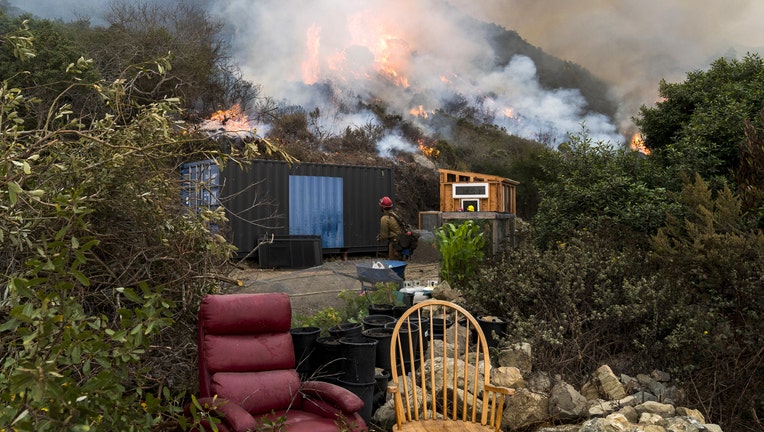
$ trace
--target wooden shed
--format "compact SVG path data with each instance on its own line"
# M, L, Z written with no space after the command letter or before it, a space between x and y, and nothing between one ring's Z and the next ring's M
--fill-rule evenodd
M476 212L516 213L516 187L520 182L497 176L468 172L457 171L444 169L439 169L440 183L440 212L451 212L466 211L471 204Z

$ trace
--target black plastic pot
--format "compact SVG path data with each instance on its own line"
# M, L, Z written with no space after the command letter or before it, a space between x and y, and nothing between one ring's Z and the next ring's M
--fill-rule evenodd
M433 331L432 338L438 340L443 340L445 331L448 328L453 324L453 320L449 318L445 318L441 317L434 317L431 319Z
M384 328L385 325L391 322L395 322L397 320L395 317L388 315L368 315L362 319L363 329L366 330L377 328Z
M369 315L383 315L394 316L393 309L393 304L370 304L367 308Z
M424 343L427 344L429 339L430 333L430 318L423 316L419 317L413 314L408 317L408 321L410 321L412 325L417 325L419 329L423 332L424 339ZM404 322L403 327L407 326Z
M363 327L361 323L341 323L328 329L331 336L337 339L346 338L357 338L361 337Z
M340 341L332 337L319 337L316 341L317 352L316 352L315 379L328 382L335 382L342 370L343 364Z
M337 383L340 386L356 394L363 402L364 406L359 412L359 414L366 424L370 424L371 418L373 413L374 397L376 382L374 379L366 383L362 383L348 382L340 379Z
M357 383L366 383L374 381L376 357L376 350L377 340L365 337L361 337L357 338L353 337L349 338L340 338L341 351L343 359L343 374L340 379L346 382Z
M383 328L374 328L366 330L362 333L364 337L377 340L375 366L386 371L391 371L390 358L390 346L393 330L392 328Z
M399 318L411 307L407 305L404 306L394 306L393 309L393 313L396 318Z
M508 320L501 317L481 315L476 318L486 338L489 347L497 347L506 334L508 326Z
M386 402L387 387L391 376L389 372L385 370L380 372L375 375L375 387L374 394L373 411L376 411L380 407Z
M412 371L409 367L412 361L409 343L409 325L403 324L399 331L399 338L402 350L403 360L407 365L406 370L408 372ZM411 334L411 340L413 344L414 352L414 364L416 368L418 366L419 352L419 325L412 323L410 324ZM394 329L396 323L386 324L386 328ZM399 376L401 373L400 364L397 370ZM401 362L400 356L397 361Z
M303 379L311 376L315 370L318 356L316 346L316 341L321 333L319 327L299 327L290 329L290 333L292 338L296 364L296 369Z

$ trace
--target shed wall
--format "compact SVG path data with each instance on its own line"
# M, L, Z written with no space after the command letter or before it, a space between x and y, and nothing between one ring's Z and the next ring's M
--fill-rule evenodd
M229 163L222 174L221 202L228 210L230 240L238 247L240 256L249 254L260 240L272 234L279 236L322 234L317 230L312 217L308 218L303 217L306 213L325 219L325 223L341 227L341 232L335 227L331 241L327 243L322 240L323 253L346 251L351 252L373 252L381 249L375 240L379 227L379 209L377 203L380 197L389 196L395 200L393 168L360 166L315 164L296 164L291 167L283 161L253 161L251 165L241 167ZM342 184L341 190L336 189L338 182Z

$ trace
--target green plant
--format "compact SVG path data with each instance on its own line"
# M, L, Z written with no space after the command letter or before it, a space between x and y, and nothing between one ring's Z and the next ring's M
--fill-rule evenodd
M215 432L219 430L218 425L223 421L214 414L220 405L227 402L219 399L217 395L213 396L212 401L203 403L198 400L194 395L191 395L191 402L188 407L188 413L190 414L191 420L183 416L179 417L179 425L182 430L197 430L202 432L206 431L208 426L210 431Z
M0 90L0 252L5 285L0 298L0 342L2 349L0 380L0 424L24 431L147 430L179 419L195 368L185 347L193 346L195 314L200 299L223 281L232 248L221 235L209 231L210 224L225 224L224 212L191 213L181 205L178 163L216 156L219 145L202 136L186 132L177 98L138 102L130 98L136 82L157 77L171 67L168 56L125 72L124 78L110 82L92 82L92 61L75 57L56 78L62 93L43 100L28 95L48 87L44 81L32 90L22 79L26 74L3 75ZM17 32L0 34L0 59L17 62L12 66L23 72L34 53L35 36L23 27ZM88 97L91 111L78 111L70 99Z
M333 307L318 310L315 314L308 316L295 316L293 319L293 326L298 327L316 327L320 329L322 336L329 336L328 329L343 322L342 314Z
M353 422L348 419L343 413L336 413L337 418L334 422L337 428L337 432L350 432L357 431L358 429L357 425ZM369 428L365 428L359 432L367 432Z
M446 223L435 231L436 245L441 257L440 279L447 281L457 288L463 286L465 282L473 277L485 255L484 248L486 243L483 232L478 224L471 220L467 220L460 224Z
M279 432L285 429L286 423L286 413L280 416L276 416L275 411L272 411L270 415L264 415L259 419L257 427L255 432Z

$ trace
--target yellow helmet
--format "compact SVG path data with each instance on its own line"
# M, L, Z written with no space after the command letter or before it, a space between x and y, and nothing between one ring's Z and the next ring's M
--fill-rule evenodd
M475 210L474 206L473 205L469 205L467 208L467 211L472 212L476 211Z

